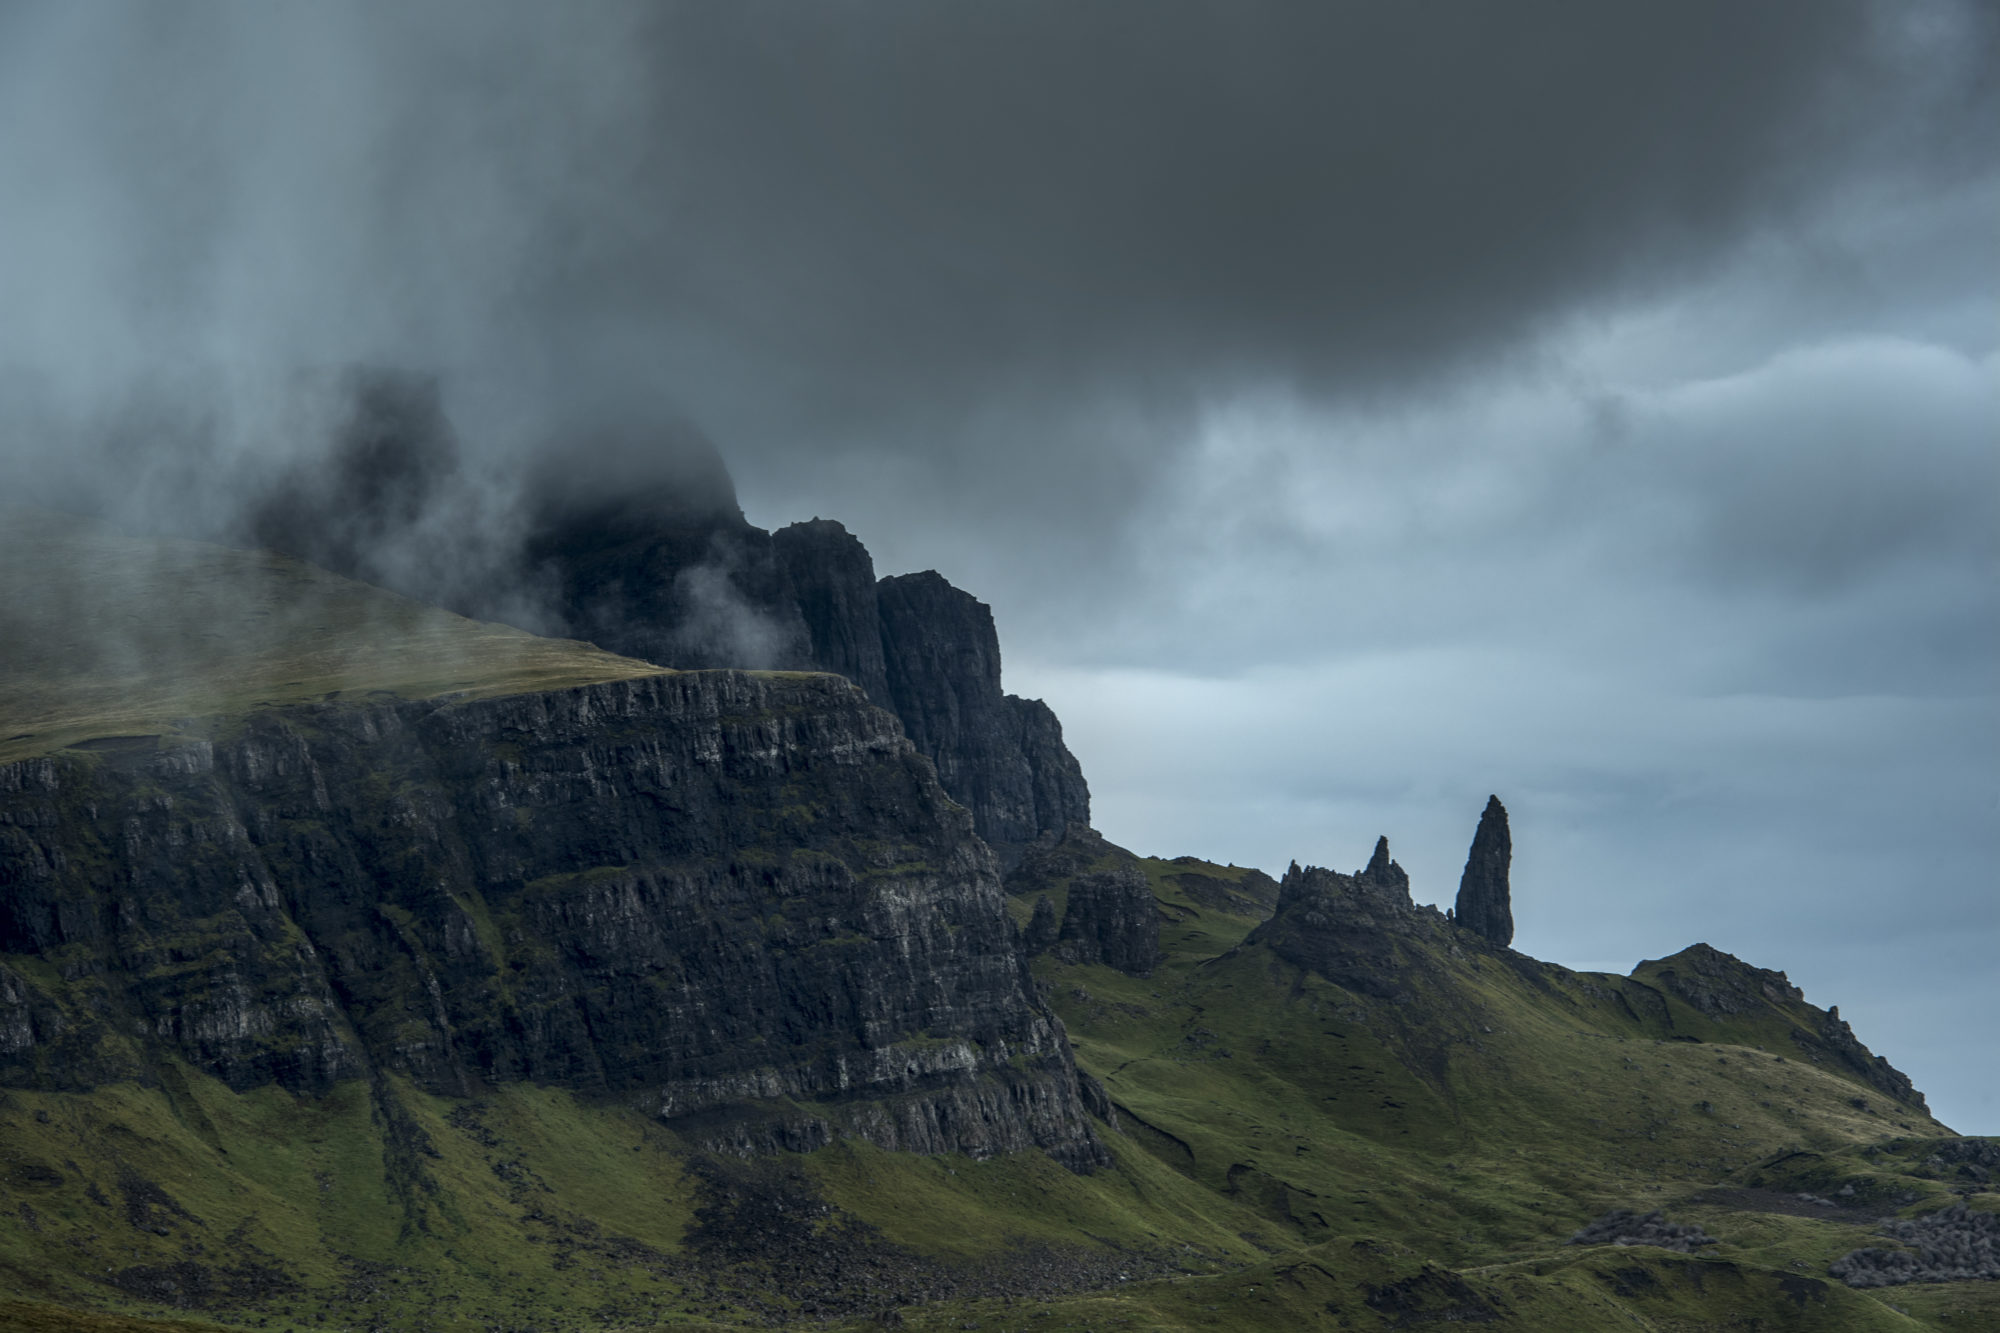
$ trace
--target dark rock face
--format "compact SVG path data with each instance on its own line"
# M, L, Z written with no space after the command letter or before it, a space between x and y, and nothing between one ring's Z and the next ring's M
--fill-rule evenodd
M1060 1023L1033 997L989 852L890 717L834 676L764 677L712 671L483 701L263 710L217 742L159 751L40 759L0 768L0 1083L57 1088L144 1077L161 1047L240 1089L270 1083L313 1094L345 1079L400 1073L438 1095L468 1095L487 1083L526 1080L624 1096L716 1148L813 1147L845 1132L900 1150L983 1154L1037 1146L1077 1169L1106 1160L1086 1117Z
M864 545L836 521L816 519L777 530L772 536L772 555L783 587L789 592L805 631L804 656L818 669L837 672L858 684L873 702L894 709L895 701L889 681L876 580L872 561Z
M1160 958L1158 909L1145 874L1128 866L1110 870L1080 875L1071 881L1058 940L1079 963L1100 963L1135 976L1149 976Z
M1514 933L1508 876L1511 858L1511 841L1506 811L1497 796L1490 796L1475 832L1455 902L1454 920L1501 948L1510 945Z
M1022 936L1022 948L1029 957L1036 957L1053 947L1059 938L1059 926L1052 899L1045 894L1036 898L1030 921Z
M1046 833L1025 849L1005 878L1004 887L1012 894L1023 897L1062 886L1069 879L1090 870L1135 863L1137 859L1132 853L1111 843L1095 830L1079 821L1059 831Z
M1009 865L1038 834L1088 822L1088 791L1079 766L1063 744L1059 722L1045 704L1004 694L1000 687L1000 653L990 608L932 572L885 578L877 586L890 702L917 748L937 763L941 784L972 810L981 833Z
M1435 935L1444 925L1441 914L1416 907L1410 898L1408 876L1390 856L1387 839L1380 839L1367 867L1352 875L1293 864L1280 882L1278 902L1273 916L1250 933L1247 942L1265 944L1282 957L1360 994L1387 1000L1407 999L1417 973L1434 967L1423 950L1410 948L1407 942Z
M1115 1130L1120 1128L1118 1113L1104 1085L1096 1078L1079 1070L1079 1083L1084 1103L1091 1114Z
M374 370L342 381L343 422L326 457L306 461L275 481L240 537L477 618L594 642L614 652L681 669L738 668L836 672L859 684L870 700L896 713L950 795L973 812L976 829L1009 866L1034 838L1089 819L1088 788L1051 709L1002 691L998 642L989 608L932 572L878 580L867 550L836 521L816 519L767 533L744 520L726 469L713 447L687 428L665 428L645 438L601 432L580 441L524 488L534 498L499 520L469 510L458 445L434 381ZM490 538L493 526L520 537Z
M1101 963L1137 976L1148 976L1160 960L1160 908L1138 858L1082 823L1072 823L1058 836L1046 833L1028 846L1003 883L1013 896L1034 899L1034 914L1022 938L1032 957L1053 947L1061 960L1072 963ZM1058 928L1052 894L1062 896L1066 905Z
M816 519L766 534L733 515L713 514L635 530L630 540L605 543L597 526L565 527L536 545L538 565L556 580L563 632L627 655L682 668L732 666L838 672L861 686L870 699L896 713L919 752L931 759L947 792L972 812L978 833L1011 865L1022 847L1042 833L1089 819L1088 788L1051 709L1002 691L997 637L989 608L932 572L876 580L867 550L837 522Z

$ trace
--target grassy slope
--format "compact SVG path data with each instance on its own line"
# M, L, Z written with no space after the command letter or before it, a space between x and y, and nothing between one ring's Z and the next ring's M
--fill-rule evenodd
M189 542L118 537L68 515L0 507L0 764L99 738L138 735L176 736L200 731L194 720L241 713L253 707L374 693L419 699L449 693L483 696L551 689L656 673L658 668L581 644L469 620L280 556Z
M1907 1215L1939 1208L1953 1197L1917 1167L1926 1138L1950 1131L1834 1070L1797 1058L1789 1015L1776 1009L1731 1019L1708 1018L1665 996L1671 1029L1620 997L1639 982L1469 951L1450 965L1453 995L1420 997L1413 1014L1353 995L1243 940L1256 921L1200 905L1181 886L1186 864L1140 859L1161 902L1167 962L1146 980L1046 957L1037 966L1075 1040L1079 1065L1100 1078L1129 1119L1128 1134L1191 1178L1258 1211L1257 1243L1287 1253L1263 1266L1270 1271L1369 1237L1454 1266L1478 1287L1524 1285L1517 1303L1494 1302L1533 1328L1599 1327L1586 1312L1564 1322L1608 1291L1635 1314L1669 1321L1763 1308L1768 1327L1907 1327L1894 1310L2000 1312L1993 1283L1853 1293L1831 1281L1799 1285L1846 1251L1872 1242L1867 1217L1835 1209L1824 1219L1747 1210L1717 1190L1833 1193L1845 1184ZM1560 1243L1585 1222L1615 1206L1667 1209L1675 1220L1698 1222L1723 1242L1692 1262L1651 1250L1570 1250ZM1469 1036L1418 1050L1410 1034L1449 1030L1468 1011L1479 1019ZM1186 1327L1260 1326L1225 1301ZM1653 1283L1614 1280L1636 1255L1663 1272ZM1888 1133L1908 1151L1865 1156ZM1244 875L1238 868L1203 867L1219 880ZM1179 1327L1156 1309L1141 1324ZM1265 1283L1266 1300L1290 1285Z

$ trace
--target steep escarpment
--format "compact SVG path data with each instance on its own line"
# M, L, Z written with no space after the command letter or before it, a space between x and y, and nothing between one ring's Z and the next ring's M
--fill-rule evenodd
M270 708L161 749L152 738L0 767L0 1077L13 1087L74 1088L140 1078L170 1055L241 1090L267 1084L319 1095L346 1080L396 1074L428 1092L459 1097L518 1080L641 1104L696 1142L734 1148L814 1147L842 1133L919 1152L1043 1150L1080 1169L1105 1160L1081 1105L1060 1024L1037 1003L1014 945L992 856L891 719L840 678L704 671L484 700Z
M816 518L768 533L745 520L726 468L712 446L687 429L579 439L530 483L517 512L468 541L456 437L434 381L371 370L346 376L335 385L342 423L326 456L310 458L275 480L246 523L250 541L475 617L590 641L619 654L680 669L739 668L826 671L844 675L899 718L952 797L972 811L977 831L1010 866L1027 842L1089 819L1088 788L1051 709L1002 690L998 642L989 608L933 572L877 580L868 550L838 522Z
M881 631L891 703L918 749L933 758L946 789L973 810L981 833L1010 864L1036 836L1089 822L1089 795L1079 764L1065 747L1059 722L1046 704L1002 692L1000 648L990 609L932 571L883 579L878 586Z
M557 574L563 630L623 654L676 667L758 666L836 672L854 681L875 702L895 712L918 751L931 759L947 792L972 812L977 831L1009 865L1034 838L1089 818L1089 794L1079 765L1064 745L1060 724L1047 705L1004 693L998 639L990 608L933 572L876 579L867 549L839 523L820 518L766 533L728 513L560 526L536 543L538 565Z

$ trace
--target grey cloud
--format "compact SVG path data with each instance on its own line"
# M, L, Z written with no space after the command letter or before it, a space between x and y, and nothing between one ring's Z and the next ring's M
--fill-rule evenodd
M2000 562L2000 459L1992 450L1992 423L2000 417L2000 361L1970 361L1938 349L1879 343L1792 354L1760 372L1682 391L1682 420L1669 422L1645 447L1657 456L1639 466L1707 501L1689 541L1709 573L1724 580L1776 581L1794 592L1823 594L1913 561Z
M359 4L332 8L22 7L9 11L5 226L15 238L0 284L21 320L0 353L80 381L84 395L157 362L399 365L447 372L454 401L497 433L605 406L692 413L777 498L832 480L852 450L907 461L927 500L949 510L975 491L1019 528L1045 521L1105 533L1177 433L1107 427L1134 411L1173 418L1219 386L1269 379L1376 397L1527 349L1553 319L1697 275L1752 237L1785 228L1856 174L1892 170L1913 189L1980 160L1964 130L1994 26L1986 9L1939 0L1913 7L1836 0L1747 6L1715 2L1643 7L1559 3L1431 8L1268 3L703 5Z
M1991 445L2000 367L1950 350L1883 339L1794 350L1720 380L1580 396L1560 378L1380 413L1344 411L1291 397L1249 399L1206 420L1196 446L1134 511L1134 562L1115 606L1041 587L1004 608L1029 628L1022 646L1067 660L1230 673L1262 663L1469 643L1559 642L1588 657L1625 657L1631 669L1696 671L1718 688L1923 688L1971 688L2000 618L1990 572L2000 561L2000 462ZM1606 402L1619 424L1607 439Z

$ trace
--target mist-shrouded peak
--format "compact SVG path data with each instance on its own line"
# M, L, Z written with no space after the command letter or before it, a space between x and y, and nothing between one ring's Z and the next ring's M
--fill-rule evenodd
M373 582L397 582L395 566L416 535L432 523L437 510L450 506L462 463L459 441L445 414L437 381L433 377L391 370L355 368L301 387L320 399L328 430L322 441L293 442L293 460L248 501L240 520L241 533L251 544L291 554L322 567Z
M697 428L686 422L640 425L626 423L587 426L545 447L522 477L532 545L603 546L642 538L663 528L715 523L740 527L744 522L732 478L718 450Z
M744 527L729 472L714 447L691 424L671 419L591 420L547 427L539 438L511 441L506 448L463 436L447 411L446 386L434 375L402 369L360 367L296 378L279 465L235 479L239 503L209 518L205 535L275 550L472 615L554 633L569 627L546 568L551 560L676 532L696 532L705 544L712 528ZM212 455L185 449L183 490L203 486Z

